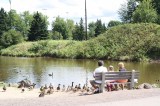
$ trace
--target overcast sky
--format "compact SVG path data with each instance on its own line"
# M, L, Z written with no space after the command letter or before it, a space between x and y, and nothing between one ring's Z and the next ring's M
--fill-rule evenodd
M63 18L68 19L66 18L72 19L76 22L80 22L79 21L81 17L84 18L85 14L85 0L11 0L11 8L17 11L17 13L20 13L24 11L29 11L32 13L38 11L49 17L49 21L51 22L55 19L53 18L58 16L58 15ZM98 19L100 19L107 24L110 20L120 20L117 12L118 10L121 6L121 4L125 3L126 0L86 0L87 2L87 10L88 22L94 21L94 22ZM2 7L7 11L11 10L10 9L10 5L9 0L0 0L0 7Z

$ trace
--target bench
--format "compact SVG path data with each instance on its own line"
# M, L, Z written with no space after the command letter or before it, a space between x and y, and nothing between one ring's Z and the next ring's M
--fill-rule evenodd
M101 94L104 90L104 88L106 84L107 79L108 80L117 80L128 79L128 83L127 81L125 84L129 84L129 89L133 89L135 84L135 79L138 79L139 78L139 74L141 74L137 71L133 70L133 71L117 72L108 72L96 73L95 76L95 80L99 80L103 82L100 84L99 85ZM125 83L112 83L115 84L123 84Z

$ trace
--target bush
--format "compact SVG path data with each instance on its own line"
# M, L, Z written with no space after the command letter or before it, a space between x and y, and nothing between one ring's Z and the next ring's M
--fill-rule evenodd
M4 32L1 37L0 42L0 43L3 49L4 48L9 47L9 46L17 44L23 42L24 38L23 40L23 36L20 32L13 30L9 30L8 32Z

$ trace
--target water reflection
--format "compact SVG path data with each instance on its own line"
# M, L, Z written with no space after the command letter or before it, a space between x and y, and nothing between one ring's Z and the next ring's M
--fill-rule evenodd
M52 83L56 86L60 83L61 84L69 85L73 81L77 84L82 84L88 83L88 79L92 79L92 74L93 70L97 67L97 60L84 60L64 59L44 58L39 58L41 57L35 58L30 58L10 57L5 57L1 56L0 59L0 81L8 82L13 83L17 82L26 78L37 84L37 88L41 85ZM126 62L125 65L128 70L130 70L134 69L140 71L140 77L139 82L141 83L145 82L154 83L156 79L160 79L160 73L159 68L160 70L160 65L155 63L154 64L146 63L130 62ZM119 70L117 66L118 62L112 61L105 61L105 66L113 65L115 68L115 70ZM49 76L50 73L53 73L53 77Z

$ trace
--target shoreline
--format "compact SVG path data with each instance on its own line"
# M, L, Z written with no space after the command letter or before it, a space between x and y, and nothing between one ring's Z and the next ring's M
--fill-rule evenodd
M108 92L101 93L97 94L89 95L81 95L80 92L75 93L71 92L53 92L53 94L49 95L45 95L45 96L40 98L38 97L39 93L39 89L34 89L31 91L26 90L24 93L21 93L21 90L17 88L9 87L8 87L6 92L2 92L2 90L0 90L0 105L5 106L31 106L29 105L37 106L35 105L44 106L65 106L79 106L93 105L98 106L101 104L105 104L120 102L127 100L132 101L142 99L152 98L157 97L155 98L159 97L160 100L160 88L147 89L129 90L123 90Z

